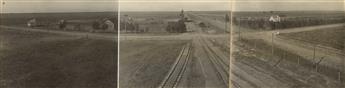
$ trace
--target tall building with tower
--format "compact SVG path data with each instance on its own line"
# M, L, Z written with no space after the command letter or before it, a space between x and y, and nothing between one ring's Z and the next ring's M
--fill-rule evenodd
M183 8L180 13L180 18L182 21L185 17Z

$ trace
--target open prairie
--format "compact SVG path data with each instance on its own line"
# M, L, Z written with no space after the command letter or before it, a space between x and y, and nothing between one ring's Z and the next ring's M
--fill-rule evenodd
M258 64L253 67L257 68L259 72L252 72L247 74L252 75L259 75L253 78L249 77L244 79L250 79L248 83L253 85L251 86L270 87L278 87L278 85L272 85L281 83L289 85L279 85L279 87L302 87L325 88L340 88L344 87L344 70L345 66L343 49L344 43L343 35L344 33L344 12L338 11L275 11L271 12L234 12L234 30L235 32L233 36L234 42L234 56L235 60L234 64L247 63L250 65ZM280 20L272 25L270 20L271 16L279 16ZM264 79L268 81L263 82L255 81L255 78L259 80ZM241 74L234 74L234 78L237 76L241 76ZM265 82L275 82L272 84ZM262 75L259 71L264 72ZM313 82L309 80L313 78ZM242 86L240 82L238 86ZM236 79L233 80L236 84ZM328 83L324 84L325 80ZM236 72L236 68L235 70L232 72Z
M117 61L117 47L115 46L116 42L114 41L99 39L89 39L82 37L69 36L51 33L37 32L25 31L1 28L0 33L1 44L0 51L0 70L1 68L0 75L1 80L0 87L5 88L15 88L26 87L35 88L48 87L81 88L79 87L88 88L93 88L97 87L110 88L116 87Z

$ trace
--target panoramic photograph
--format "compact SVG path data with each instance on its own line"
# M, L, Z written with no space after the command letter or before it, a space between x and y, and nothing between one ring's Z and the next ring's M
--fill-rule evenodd
M253 1L245 0L239 0L233 3L232 15L232 35L231 72L231 76L230 76L232 88L345 88L345 37L345 25L344 0L306 0L302 1L290 0L257 0Z
M122 88L201 88L229 88L230 41L230 10L231 6L229 1L210 1L206 0L196 1L170 0L153 1L135 0L121 0L119 3L120 20L119 27L120 36L119 37L120 51L119 62L119 87Z
M345 0L340 0L29 0L0 0L0 88L345 88Z
M33 1L15 0L1 0L0 29L0 88L117 88L117 44L117 14L118 4L116 0L107 1L79 0L70 1L52 0L37 0Z

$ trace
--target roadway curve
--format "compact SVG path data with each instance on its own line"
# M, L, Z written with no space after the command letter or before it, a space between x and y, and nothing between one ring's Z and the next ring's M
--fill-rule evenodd
M289 39L285 37L277 35L274 36L277 36L273 38L274 44L275 46L294 53L307 59L313 62L316 62L312 57L314 53L314 49L313 45L310 45L300 42L293 41L293 39ZM261 39L265 41L265 42L272 43L272 33L278 33L276 32L283 33L290 33L307 31L320 30L325 30L334 28L339 27L343 27L345 24L341 23L342 24L338 24L322 25L318 26L304 27L287 29L268 31L260 32L244 33L242 37L248 39ZM334 49L329 49L329 47L319 45L318 49L316 52L316 57L320 58L321 57L325 57L321 64L324 65L340 70L344 70L344 62L343 58L345 57L342 51L340 50L341 51Z

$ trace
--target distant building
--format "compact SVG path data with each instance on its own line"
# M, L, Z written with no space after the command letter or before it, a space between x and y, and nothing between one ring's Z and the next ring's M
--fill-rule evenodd
M270 23L271 22L280 22L281 20L280 16L276 15L272 16L269 18Z
M103 23L106 25L107 25L107 29L105 30L109 31L113 31L114 30L114 26L115 26L113 22L109 20L107 20Z
M279 28L279 22L281 22L281 19L279 15L273 15L275 16L271 16L269 19L272 31L273 30L276 30L274 29Z
M32 19L27 22L27 26L29 27L33 27L37 25L37 22L35 18Z
M185 16L183 8L180 13L180 17L181 19L185 19Z
M66 21L63 19L61 19L58 23L59 25L59 29L65 29L67 24L66 25Z

